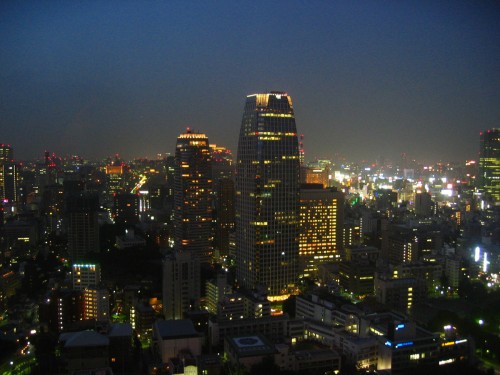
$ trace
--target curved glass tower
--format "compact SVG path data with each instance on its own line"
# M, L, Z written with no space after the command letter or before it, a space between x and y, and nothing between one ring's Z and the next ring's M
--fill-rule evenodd
M249 95L246 101L239 138L236 172L236 253L237 279L241 286L249 289L264 288L270 300L286 299L295 286L298 270L298 232L300 189L300 171L297 133L291 97L282 91L269 93Z

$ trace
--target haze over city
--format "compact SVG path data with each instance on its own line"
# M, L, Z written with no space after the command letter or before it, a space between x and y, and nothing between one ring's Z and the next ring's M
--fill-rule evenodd
M177 135L188 126L207 134L211 142L236 150L245 95L268 90L285 90L293 97L298 131L305 136L306 159L329 158L339 154L353 160L397 159L402 152L421 161L477 159L480 131L498 126L500 118L500 43L500 4L492 1L307 2L182 2L121 2L5 1L0 6L0 115L1 142L13 145L18 160L40 157L45 149L60 155L78 154L86 158L100 158L117 153L126 158L155 156L159 153L173 153Z

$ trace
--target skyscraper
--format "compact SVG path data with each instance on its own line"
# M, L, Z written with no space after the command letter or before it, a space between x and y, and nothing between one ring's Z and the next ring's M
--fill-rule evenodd
M484 190L487 196L495 202L500 202L500 128L494 128L480 133L480 159L479 164L478 187Z
M235 196L235 191L234 180L227 178L223 178L214 183L216 184L215 207L216 212L215 235L215 244L216 248L219 252L220 256L225 256L229 255L231 238L234 234L235 218L234 200Z
M0 201L5 203L9 202L14 204L18 203L19 179L19 167L14 161L13 149L10 145L4 144L0 144Z
M66 213L68 237L68 249L70 261L76 263L86 260L87 254L94 252L99 252L99 236L98 213L99 202L97 196L86 192L78 194L71 195L66 198Z
M18 203L19 193L19 168L17 164L10 162L6 162L4 163L0 163L0 200L9 202L14 203Z
M212 202L211 191L212 185L209 141L206 135L201 133L194 133L188 128L186 132L180 135L177 140L175 156L174 195L174 250L181 252L189 252L201 262L210 262L212 255L212 243L213 239L212 226Z
M214 239L215 256L228 256L232 237L234 243L234 227L235 223L234 202L235 195L234 182L234 168L231 150L224 147L211 144L212 173L214 204L214 215L215 241Z
M298 269L298 252L299 198L300 172L298 141L294 113L291 97L285 92L272 92L268 93L249 95L246 102L239 136L236 179L236 262L238 283L248 289L265 288L271 300L285 299L295 286Z

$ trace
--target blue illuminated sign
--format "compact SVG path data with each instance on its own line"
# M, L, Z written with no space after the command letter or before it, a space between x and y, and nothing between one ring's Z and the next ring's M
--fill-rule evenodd
M405 347L407 346L411 346L415 343L411 342L401 342L403 343L396 344L395 348Z

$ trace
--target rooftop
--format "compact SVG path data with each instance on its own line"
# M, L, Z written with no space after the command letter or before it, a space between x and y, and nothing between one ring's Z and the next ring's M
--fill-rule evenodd
M74 332L64 333L59 336L59 341L64 343L64 347L67 348L77 347L108 346L109 344L109 339L106 337L94 331L82 331L78 332Z
M156 320L155 324L160 335L164 339L170 339L192 337L197 337L199 336L195 329L192 321L188 319L184 319L180 320Z
M108 336L111 337L117 337L132 336L133 331L131 325L128 323L117 323L112 325L111 329Z
M260 334L256 333L255 335L239 336L230 336L226 337L227 343L237 352L239 357L255 356L269 354L273 354L275 350L274 346L268 342L266 338Z

